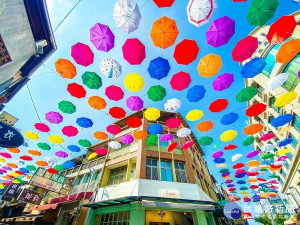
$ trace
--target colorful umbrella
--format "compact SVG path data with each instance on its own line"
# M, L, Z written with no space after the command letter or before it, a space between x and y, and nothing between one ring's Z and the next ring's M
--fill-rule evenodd
M213 89L217 91L222 91L226 89L230 88L230 87L234 81L234 75L230 73L225 73L217 77L214 81L212 85L213 85Z
M54 168L55 170L59 172L63 172L64 171L64 167L61 165L56 165Z
M129 97L126 101L126 105L130 110L134 111L138 111L142 109L144 104L142 99L140 97L136 96L133 96Z
M86 139L80 139L78 142L78 143L80 146L88 148L89 147L93 144L89 143L91 142Z
M276 55L276 62L281 63L286 63L293 59L300 51L300 40L298 39L292 39L287 42L281 45L281 46L278 51Z
M117 134L121 132L121 129L118 125L114 124L112 125L110 125L106 127L106 129L108 133L116 135Z
M113 48L114 46L115 37L114 35L108 26L103 24L97 23L90 29L90 40L95 47L97 49L101 51L107 52Z
M283 107L289 104L294 101L297 97L298 94L295 92L289 91L291 92L289 92L282 94L277 98L276 99L274 103L274 106L277 107Z
M89 160L93 159L98 156L98 154L94 152L92 153L89 155L88 154L87 160Z
M134 116L129 118L128 118L126 122L129 127L133 128L137 128L141 126L142 124L142 120L139 118Z
M248 108L245 112L246 115L250 117L257 116L262 113L266 110L267 105L266 105L262 103L258 103L254 104Z
M236 161L242 157L242 154L237 154L233 155L231 159L233 163L235 161Z
M287 80L289 75L286 73L282 73L270 79L270 80L268 84L268 90L273 91L278 88L282 86Z
M188 90L188 92L186 96L189 101L192 102L197 102L202 99L204 98L206 91L204 87L205 86L200 85L196 85L194 86Z
M124 134L126 135L121 136L120 140L123 144L127 144L127 145L132 143L134 140L133 136L129 134Z
M189 73L183 72L182 71L173 75L170 81L170 86L171 84L172 89L179 91L181 91L187 88L191 82L191 78Z
M93 126L93 123L91 119L84 117L80 117L82 118L77 118L76 122L78 125L79 126L83 128L88 128Z
M24 131L24 136L28 138L29 139L34 140L38 140L39 138L38 134L37 134L34 132L30 131L26 131L25 133Z
M61 123L63 120L63 118L61 114L57 112L51 111L45 114L45 116L46 120L50 122L50 123L57 124Z
M230 113L225 115L220 119L220 123L224 125L229 125L235 123L238 119L239 117L237 113Z
M98 148L95 150L95 154L96 153L101 156L106 155L108 151L106 148Z
M271 139L275 137L276 135L272 133L265 133L267 134L263 134L260 138L261 141L266 141Z
M237 148L238 146L233 144L229 144L225 146L224 149L225 150L232 150Z
M124 94L123 90L119 87L114 85L112 85L108 86L105 90L105 95L111 100L118 101L122 99L123 99Z
M175 0L153 0L153 1L157 6L157 7L161 8L164 7L171 7Z
M115 141L110 141L112 142L109 142L108 146L111 148L116 149L120 149L121 148L121 144L119 142Z
M220 137L221 141L222 141L226 142L231 141L237 136L237 132L234 130L226 130L228 131L224 131L221 135Z
M176 134L178 137L186 137L190 135L191 134L191 130L188 128L182 128L178 130Z
M117 2L116 1L113 16L117 27L122 30L128 33L135 31L138 28L141 17L141 15L138 6L136 2L132 0L121 0Z
M136 92L141 91L144 85L144 81L143 77L136 73L130 73L125 77L124 82L125 88L132 92Z
M256 37L248 36L243 39L237 42L232 52L232 56L233 60L238 62L242 62L247 59L251 57L258 47L258 40Z
M66 152L62 151L58 151L54 153L56 154L55 155L60 158L64 158L68 157L68 154Z
M84 84L90 89L99 89L102 85L102 81L100 77L94 72L86 72L81 76L83 83Z
M64 141L65 140L61 137L57 135L52 135L48 137L48 139L51 143L56 144L62 144Z
M285 139L284 139L278 143L278 147L282 147L287 145L293 142L293 139L291 138L287 138Z
M175 20L169 18L165 16L164 16L154 22L151 30L150 35L154 45L160 48L165 49L174 44L176 40L178 33L178 31L177 26Z
M276 146L272 144L266 144L261 147L261 151L271 151L276 148Z
M150 135L149 137L148 135L146 142L148 146L151 146L156 145L156 144L158 140L158 136L156 135Z
M159 137L160 140L163 141L171 141L172 140L174 136L171 134L170 134L166 133L168 134L164 134Z
M217 55L211 53L202 58L201 59L197 67L197 68L199 75L204 77L208 78L218 73L222 65L221 57Z
M167 119L165 123L166 126L171 129L173 128L177 128L181 125L181 121L180 119L171 117L172 118Z
M41 156L42 154L40 151L36 150L28 150L28 153L35 156Z
M189 111L186 116L186 119L189 121L196 121L202 118L203 114L204 115L202 110L195 109L190 111Z
M178 144L177 142L172 142L174 143L171 143L168 147L167 151L170 152L172 152L175 148L176 150L176 148Z
M255 160L250 160L252 161L248 161L247 164L248 167L255 167L260 165L261 163L259 161Z
M197 41L186 39L185 39L175 46L175 50L173 56L178 64L188 65L189 64L195 60L196 60L199 50L199 48L196 42Z
M74 145L70 145L66 147L69 148L67 149L73 152L80 152L81 150L78 146Z
M71 47L71 55L72 57L75 61L78 64L86 67L93 63L94 58L94 54L88 45L79 42L77 43Z
M141 41L137 38L133 38L131 39L127 39L123 46L122 47L123 56L124 58L129 64L134 65L138 65L142 63L146 56L145 47Z
M226 99L217 99L217 100L211 103L209 107L209 109L210 111L215 113L220 112L226 109L229 103Z
M243 103L242 102L250 101L257 93L257 88L255 87L249 86L251 87L247 87L239 91L237 95L236 96L236 101Z
M186 141L186 142L182 144L182 150L188 149L189 148L193 146L194 144L194 142L192 141Z
M248 135L252 135L258 133L262 131L264 127L262 124L252 124L248 126L244 129L243 133L244 131L244 134Z
M64 59L60 58L55 62L55 68L57 73L58 73L64 78L70 79L74 78L77 74L76 68L68 59Z
M252 59L244 65L241 71L241 73L243 78L252 78L261 73L265 67L267 63L266 62L264 58L254 58Z
M164 105L164 109L169 112L174 112L178 111L181 106L181 101L176 98L171 99L167 100L165 104Z
M58 108L64 113L71 114L75 112L76 110L76 106L72 103L68 101L62 100L64 101L59 102L58 104Z
M21 159L25 161L31 161L34 159L30 156L26 155L22 156L20 156L20 160Z
M284 115L280 115L272 120L271 123L272 126L277 127L282 126L292 121L294 117L292 114L282 114Z
M156 108L147 108L145 112L144 113L145 118L150 121L156 121L160 116L160 111Z
M248 158L252 158L256 156L260 153L260 151L254 150L255 151L251 151L247 153L246 157Z
M153 101L154 101L154 102L163 100L166 95L166 89L159 85L154 85L156 86L151 86L147 92L148 98Z
M78 98L84 98L86 94L86 92L84 88L80 85L76 83L72 83L68 84L67 90L70 94L72 96Z
M213 129L214 125L214 123L210 121L203 121L199 123L196 128L197 128L198 131L202 132L206 132L212 129Z
M238 162L240 163L237 163L233 165L233 169L239 169L244 167L245 165L245 164Z
M49 144L41 142L36 145L43 150L50 150L51 148L49 145Z
M150 61L148 68L149 69L147 69L150 75L150 77L155 79L159 80L167 76L170 70L170 66L168 60L161 57L158 57Z
M217 1L215 0L190 0L187 7L187 13L189 22L197 27L199 27L209 22L209 21L217 7Z
M206 32L207 43L214 47L218 47L227 44L231 38L235 33L235 21L230 18L226 16L221 17L221 18L214 20Z
M71 161L67 161L62 164L63 168L68 169L69 169L75 166L75 162Z
M104 140L108 139L108 135L104 132L100 131L96 131L94 134L94 137L99 140Z
M207 146L213 143L213 138L212 138L208 136L205 136L198 139L198 141L199 145L206 146Z
M126 113L124 109L120 107L113 107L109 109L109 113L113 118L120 119L126 116Z
M62 132L65 136L72 137L76 136L78 133L78 129L76 127L72 126L65 126L62 130Z
M120 64L114 59L110 58L105 58L101 61L100 66L101 71L106 77L110 78L114 78L115 79L122 75L122 68Z
M35 123L34 127L41 132L49 132L50 130L49 126L43 123Z
M37 168L33 165L27 165L26 168L27 169L31 171L37 170L35 169Z
M91 96L90 98L89 96L88 103L89 104L91 108L98 110L101 110L105 108L107 104L105 100L105 99L102 98L98 96Z
M212 155L212 158L218 158L222 157L224 153L221 151L216 151L218 152L214 152ZM226 172L224 170L226 170L227 173L229 170L228 169L222 169L223 172L221 173Z
M163 126L160 124L151 124L148 128L148 130L147 128L149 134L161 134L163 131Z
M276 153L278 154L276 155L280 156L284 155L292 151L291 149L282 149Z

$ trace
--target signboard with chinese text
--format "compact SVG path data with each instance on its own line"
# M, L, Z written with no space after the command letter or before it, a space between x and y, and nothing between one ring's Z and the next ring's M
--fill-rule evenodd
M66 177L58 174L54 174L48 173L46 169L42 168L38 168L35 173L32 177L29 183L32 185L43 188L47 190L48 190L59 193L63 186L66 180Z
M40 193L27 189L23 189L19 196L18 196L17 200L20 201L29 203L33 204L38 205L40 204L44 196L44 194Z
M21 184L10 184L4 193L1 199L1 200L10 201L12 200Z
M0 122L2 122L10 126L13 126L18 120L17 118L8 113L4 111L0 114Z
M24 139L21 133L16 129L10 126L9 126L2 122L0 122L0 146L6 148L12 148L21 146L24 142Z

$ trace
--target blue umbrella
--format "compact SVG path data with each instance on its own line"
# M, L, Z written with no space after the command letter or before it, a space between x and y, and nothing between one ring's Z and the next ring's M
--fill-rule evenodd
M69 148L67 149L73 152L80 152L81 150L78 146L74 145L70 145L66 147Z
M66 169L67 169L71 168L75 166L75 162L71 161L67 161L63 163L62 166Z
M263 188L267 188L269 187L265 184L259 184L257 185Z
M28 169L24 168L20 168L19 170L24 173L26 174L30 172Z
M237 178L241 178L245 177L246 173L242 173L240 174L236 174L235 177Z
M291 138L287 138L283 140L278 143L278 146L281 147L285 146L293 142L293 139Z
M225 159L223 158L218 158L214 159L214 162L217 163L224 163L225 161Z
M238 183L236 184L246 184L246 182L242 180L240 180L236 182Z
M236 121L239 117L237 113L230 113L225 115L221 118L220 123L224 125L228 125L236 122Z
M245 64L241 71L243 78L252 78L256 76L257 75L262 72L266 65L265 59L263 58L253 58L252 60Z
M148 128L148 133L151 134L155 135L156 134L161 134L163 131L163 126L159 124L151 124Z
M204 98L206 92L206 88L205 90L204 86L200 85L196 85L194 86L188 90L187 96L186 96L189 101L192 102L197 102L202 99Z
M161 57L158 57L150 61L150 63L148 67L148 71L150 75L150 77L155 79L159 80L167 76L170 70L170 66L168 60Z
M92 127L93 123L92 120L84 117L80 117L82 118L78 118L76 121L76 122L80 127L87 128Z
M288 123L293 120L294 116L291 114L285 114L281 115L275 118L271 121L271 125L275 127L277 127L282 126Z

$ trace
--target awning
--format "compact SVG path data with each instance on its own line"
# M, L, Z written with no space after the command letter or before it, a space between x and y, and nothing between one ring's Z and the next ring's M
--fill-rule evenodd
M215 206L213 205L205 205L197 204L183 203L179 203L165 202L149 201L143 200L142 203L142 205L146 207L157 208L165 208L182 209L197 209L209 211L213 211L215 210Z
M56 203L60 203L65 202L76 200L81 198L81 200L84 196L84 194L85 192L82 192L74 194L63 196L64 197L55 198L50 201L50 204ZM86 191L85 199L90 199L93 194L93 192L87 192Z
M52 209L56 209L56 207L61 203L56 203L52 204L48 204L34 207L32 207L28 210L43 210Z
M30 217L21 217L16 219L15 222L31 222L35 221L38 217L37 216L34 216Z

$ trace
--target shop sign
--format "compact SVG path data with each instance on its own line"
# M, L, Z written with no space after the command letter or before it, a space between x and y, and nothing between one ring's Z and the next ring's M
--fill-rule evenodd
M166 198L180 198L180 192L176 190L161 190L161 197Z
M249 212L245 212L243 213L244 215L244 219L247 220L253 219L253 217L251 213Z
M38 205L40 204L44 196L44 194L40 193L27 189L23 189L19 196L18 196L17 200L20 201L29 203L33 204Z
M10 201L14 198L12 197L15 197L15 195L18 189L21 185L22 184L10 184L4 193L1 199L1 200Z
M24 142L24 139L22 135L19 131L12 127L2 122L0 122L0 147L8 148L12 148L21 146Z
M48 173L46 169L40 167L40 168L37 169L35 173L32 177L29 183L32 185L43 188L47 190L48 190L59 193L61 190L66 180L66 177L59 174L54 174Z
M4 111L0 114L0 122L2 122L10 126L13 126L18 120L19 119L15 117L8 113Z

